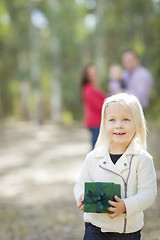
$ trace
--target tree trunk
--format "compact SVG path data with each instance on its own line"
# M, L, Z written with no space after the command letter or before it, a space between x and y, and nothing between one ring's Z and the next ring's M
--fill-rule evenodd
M107 45L105 37L104 29L103 25L104 17L104 9L105 3L103 0L101 3L101 1L97 3L97 9L96 7L97 14L96 14L98 18L97 29L96 40L95 38L96 44L95 42L96 48L96 60L99 72L104 74L106 67L107 56L105 56L105 46Z
M60 71L57 65L57 68L53 74L53 78L51 83L51 118L54 122L59 123L61 123L62 119L62 96L61 85L59 79L60 75Z
M26 79L28 68L27 57L27 53L25 52L21 52L18 56L18 62L19 70L21 78L21 95L22 111L22 115L24 120L29 120L30 116L29 111L29 100L30 88L29 79Z
M33 82L33 86L35 99L35 108L33 114L33 116L39 124L42 124L44 121L43 101L43 97L42 90L40 84L40 73L41 75L40 67L41 69L40 62L40 39L38 30L31 25L30 33L31 43L31 52L30 57L31 67L31 78Z
M33 82L34 93L35 99L35 107L34 111L33 116L39 124L42 124L44 120L43 103L42 91L40 87L40 68L39 57L39 53L37 49L34 49L31 54L31 78Z
M62 94L61 79L62 65L61 52L60 41L58 37L59 34L54 34L56 30L58 33L59 29L57 27L55 30L55 27L54 23L51 18L50 20L51 25L52 23L51 29L53 29L52 35L50 39L51 41L51 51L54 56L54 67L52 68L51 75L51 119L53 122L60 123L62 122ZM48 6L50 10L51 11L57 7L58 7L59 2L56 0L48 0Z

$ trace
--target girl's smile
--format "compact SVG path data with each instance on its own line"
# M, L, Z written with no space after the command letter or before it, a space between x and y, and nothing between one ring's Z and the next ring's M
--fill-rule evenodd
M126 133L115 133L113 134L120 135L124 135Z
M132 140L135 134L136 129L134 120L131 112L129 108L122 105L124 104L121 103L113 102L107 105L106 108L105 112L106 116L106 123L105 121L106 127L106 131L110 144L110 153L124 153L124 152L127 148L129 144Z

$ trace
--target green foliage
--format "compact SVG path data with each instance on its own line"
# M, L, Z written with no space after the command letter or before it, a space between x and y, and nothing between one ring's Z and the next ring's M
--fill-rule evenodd
M9 26L10 18L5 4L6 3L2 1L1 3L0 1L0 39L3 39L4 40L10 36L10 24Z
M35 89L39 89L42 95L45 118L48 118L51 113L50 105L52 92L51 91L51 82L55 77L57 72L59 72L58 78L62 88L63 110L71 113L74 119L82 119L82 108L81 95L79 85L80 74L83 67L89 62L95 62L100 68L101 86L107 90L108 70L109 66L114 63L121 63L121 54L124 49L128 48L132 48L141 56L143 64L150 69L155 79L151 97L151 102L149 110L149 115L153 115L156 119L160 119L160 83L159 79L160 73L160 62L159 58L160 52L159 38L160 28L160 2L151 0L138 0L132 1L124 0L120 1L112 0L107 0L96 1L96 6L92 8L87 7L87 1L79 2L74 0L68 1L46 0L11 0L0 0L0 49L1 53L0 66L0 92L5 116L12 115L21 114L22 110L18 110L22 105L21 83L26 81L31 90L27 100L31 117L37 104L36 102ZM31 22L31 13L34 9L38 9L44 16L47 20L48 24L45 28L36 28ZM88 14L93 14L97 20L95 29L90 29L85 26L85 18ZM39 72L36 72L37 67L39 68Z

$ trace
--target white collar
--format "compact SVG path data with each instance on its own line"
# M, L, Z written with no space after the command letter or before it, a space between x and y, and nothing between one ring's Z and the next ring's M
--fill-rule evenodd
M132 141L124 153L124 155L135 155L139 154L140 150L140 146L133 141ZM106 156L108 153L108 146L102 145L102 146L95 148L94 152L94 156L98 158L100 158Z

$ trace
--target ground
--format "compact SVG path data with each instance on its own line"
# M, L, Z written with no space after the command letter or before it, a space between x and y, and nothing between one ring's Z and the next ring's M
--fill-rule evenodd
M50 124L39 126L34 123L11 123L1 127L0 152L0 240L82 240L84 231L83 217L81 212L77 209L73 194L73 188L81 167L83 161L86 154L90 149L89 134L85 129L78 124L67 127ZM160 203L160 196L158 192L158 196L154 204L149 210L145 211L145 226L142 233L143 240L160 240L160 213L159 209ZM151 131L148 138L149 145L148 146L150 152L154 157L155 165L159 184L160 176L160 167L158 162L160 153L159 142L159 136L160 130L157 129L154 124L151 124Z

